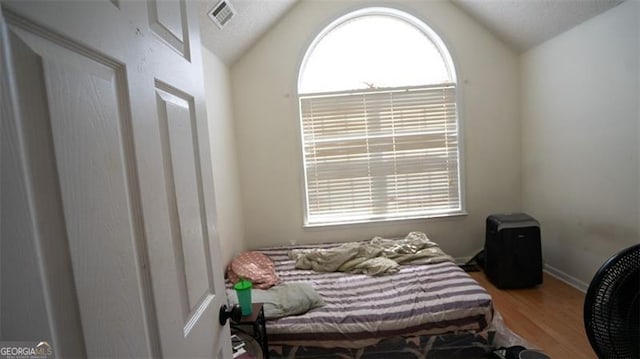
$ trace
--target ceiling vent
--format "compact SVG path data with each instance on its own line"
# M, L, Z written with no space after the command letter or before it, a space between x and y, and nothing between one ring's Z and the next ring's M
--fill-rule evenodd
M219 29L223 28L228 21L235 15L235 11L228 0L221 0L208 14L212 21L216 24Z

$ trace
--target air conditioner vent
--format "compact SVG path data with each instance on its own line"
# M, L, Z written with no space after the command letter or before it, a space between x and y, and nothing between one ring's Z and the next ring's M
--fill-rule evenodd
M223 28L226 23L235 15L235 11L228 0L222 0L210 11L209 11L208 15L211 19L219 28Z

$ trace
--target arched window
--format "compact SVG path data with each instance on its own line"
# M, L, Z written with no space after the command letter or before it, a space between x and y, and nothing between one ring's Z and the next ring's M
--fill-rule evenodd
M403 12L385 8L368 8L351 13L337 20L320 33L308 49L301 67L298 86L305 179L306 208L305 226L444 216L462 213L459 161L460 150L455 71L448 51L437 35L423 22Z

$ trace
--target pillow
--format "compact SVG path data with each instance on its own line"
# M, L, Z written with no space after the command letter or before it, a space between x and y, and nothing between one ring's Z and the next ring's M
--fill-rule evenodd
M264 303L263 308L266 319L275 319L287 316L303 314L310 310L325 305L323 300L313 287L304 283L288 283L272 287L267 290L259 290L261 289L252 290L252 303ZM234 289L227 289L227 294L230 304L234 305L238 303L237 296Z
M269 257L259 252L249 251L241 253L234 258L227 268L227 277L232 284L236 283L241 279L250 280L253 284L253 288L263 289L267 289L281 282L276 273L273 261Z

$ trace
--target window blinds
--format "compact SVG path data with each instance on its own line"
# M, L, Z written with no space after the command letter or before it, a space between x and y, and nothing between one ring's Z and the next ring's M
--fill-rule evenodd
M459 149L455 91L455 84L442 84L433 86L362 90L318 94L300 95L300 102L306 186L307 225L341 223L438 216L462 211L459 178Z

